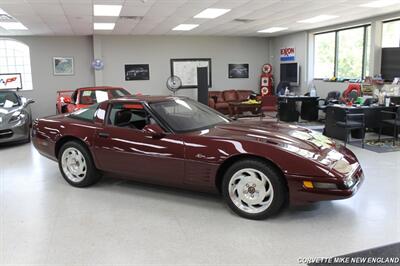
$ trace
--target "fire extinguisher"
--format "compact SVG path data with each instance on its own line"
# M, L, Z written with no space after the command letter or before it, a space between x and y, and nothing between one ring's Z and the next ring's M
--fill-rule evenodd
M270 64L266 64L262 66L261 83L261 94L262 96L269 95L273 95L273 84L272 65Z

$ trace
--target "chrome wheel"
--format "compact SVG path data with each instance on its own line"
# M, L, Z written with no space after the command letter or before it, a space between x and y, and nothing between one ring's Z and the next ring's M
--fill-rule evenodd
M87 167L85 158L81 152L77 149L72 147L69 147L64 151L62 155L61 162L62 169L66 177L71 181L75 183L78 183L85 179L87 172Z
M246 168L238 171L233 175L229 182L229 187L228 189L230 198L235 205L241 210L245 212L254 214L262 212L269 208L273 200L274 195L274 191L271 183L268 177L262 172L252 168Z

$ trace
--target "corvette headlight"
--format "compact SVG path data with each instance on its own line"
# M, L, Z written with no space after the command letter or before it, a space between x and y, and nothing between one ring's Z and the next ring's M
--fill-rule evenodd
M25 114L20 111L16 111L18 112L13 113L9 121L9 123L17 122L25 118Z
M338 172L346 175L350 173L353 169L352 165L346 160L343 158L339 160L334 164L333 169Z

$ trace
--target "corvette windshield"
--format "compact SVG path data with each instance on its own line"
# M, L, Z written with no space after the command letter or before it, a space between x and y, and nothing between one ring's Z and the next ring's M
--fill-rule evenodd
M0 91L0 107L6 108L10 108L15 106L19 106L20 105L18 97L14 92L6 91Z
M150 105L153 110L159 115L161 119L167 123L174 131L179 132L187 132L210 128L218 124L223 124L231 122L225 117L219 113L208 107L195 101L187 99L179 99L177 98L172 100L162 102L152 103Z

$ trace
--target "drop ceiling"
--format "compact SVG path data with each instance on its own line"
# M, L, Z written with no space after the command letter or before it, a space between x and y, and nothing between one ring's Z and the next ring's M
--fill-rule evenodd
M0 8L19 21L29 29L27 30L5 30L0 27L0 36L29 35L83 35L104 34L127 35L210 35L233 36L276 36L293 32L328 26L391 13L400 12L400 4L379 8L360 7L360 5L373 1L357 0L0 0ZM120 17L93 17L93 4L109 4L122 5ZM231 11L215 19L198 19L193 17L207 8L220 8L231 9ZM339 17L327 21L310 24L298 23L297 21L308 19L323 14ZM93 31L94 22L101 23L116 23L113 31ZM200 24L191 31L179 32L171 30L179 24ZM260 33L256 32L271 27L289 28L284 31L272 33Z

